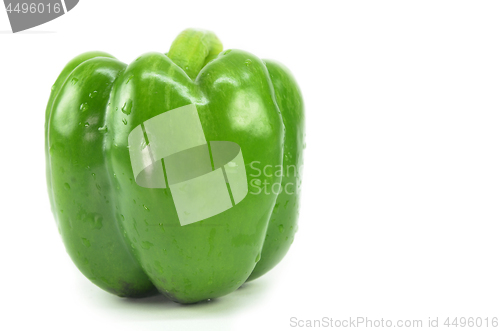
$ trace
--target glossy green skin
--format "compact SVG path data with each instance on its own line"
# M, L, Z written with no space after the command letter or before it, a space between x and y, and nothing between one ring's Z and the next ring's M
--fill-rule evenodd
M297 84L292 75L284 66L277 62L266 60L265 62L272 81L278 106L281 111L283 121L286 129L285 134L284 156L283 161L281 191L278 196L267 230L265 242L262 251L261 258L247 281L253 280L265 274L280 262L288 251L298 229L297 225L299 213L301 178L303 162L303 150L305 146L305 119L303 99Z
M46 133L48 187L54 214L68 252L81 272L101 288L121 296L145 296L157 289L176 302L189 303L221 296L236 290L247 280L258 277L273 267L287 251L292 237L284 234L294 232L298 205L296 191L288 209L275 208L276 200L291 200L273 192L266 194L249 194L237 205L222 213L201 221L181 227L169 189L142 188L135 183L128 148L128 136L131 130L146 120L166 111L192 103L196 105L207 141L234 141L241 147L247 171L247 180L259 179L275 186L290 179L277 175L265 176L264 165L278 166L283 164L284 151L294 152L285 141L285 126L287 122L286 135L303 135L302 123L293 123L294 116L282 116L281 112L297 110L284 101L288 92L296 101L300 93L293 79L281 66L268 63L269 71L261 60L246 52L234 50L222 53L204 67L195 79L191 78L166 55L158 53L146 53L128 66L103 53L86 53L69 63L56 82L47 108ZM259 161L260 176L249 170L253 161ZM287 228L286 232L275 229L275 221ZM299 162L300 155L292 161L286 156L284 162Z
M67 251L76 265L85 276L101 288L118 295L135 297L147 295L156 289L133 256L117 227L114 216L112 192L103 149L105 134L97 129L104 126L104 110L108 102L110 90L115 79L127 66L111 58L94 56L108 56L103 53L86 53L71 61L63 71L55 84L48 104L46 126L47 179L52 209ZM90 91L101 90L93 98L89 97Z

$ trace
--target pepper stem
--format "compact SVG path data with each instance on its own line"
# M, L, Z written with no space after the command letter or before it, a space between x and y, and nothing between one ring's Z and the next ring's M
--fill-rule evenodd
M171 60L186 72L188 76L192 79L196 78L198 74L205 65L219 54L223 49L221 41L217 38L215 34L209 31L197 29L187 29L182 31L173 42L167 55Z

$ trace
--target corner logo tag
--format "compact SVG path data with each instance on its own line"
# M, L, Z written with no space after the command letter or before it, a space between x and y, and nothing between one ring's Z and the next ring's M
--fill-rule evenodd
M78 4L79 0L38 0L33 2L22 0L4 0L4 3L8 16L13 33L25 30L45 23L61 16L73 9Z
M128 137L129 152L135 181L139 186L147 188L165 188L169 186L181 226L197 222L226 211L243 200L248 192L248 186L245 165L241 149L237 143L226 141L206 141L195 104L185 106L170 110L147 120L132 130Z

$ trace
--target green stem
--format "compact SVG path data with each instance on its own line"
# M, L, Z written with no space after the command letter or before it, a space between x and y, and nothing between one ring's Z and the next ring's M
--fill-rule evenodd
M185 71L190 78L194 79L206 64L217 56L223 49L221 41L217 38L215 34L209 31L196 29L186 29L178 35L172 44L167 56L176 64Z

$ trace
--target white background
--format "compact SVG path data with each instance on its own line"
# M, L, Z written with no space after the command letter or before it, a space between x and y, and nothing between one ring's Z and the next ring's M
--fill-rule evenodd
M364 317L375 319L419 319L455 317L500 317L500 18L500 1L155 1L82 0L71 12L53 21L19 34L11 34L5 10L0 10L0 75L2 232L0 241L1 263L0 275L3 329L106 330L112 325L118 330L290 330L290 317L305 319ZM44 154L44 112L51 86L67 61L80 53L91 50L107 51L126 63L148 51L167 51L176 34L189 26L214 30L227 48L244 49L261 57L279 60L292 70L302 89L307 108L307 150L299 232L285 260L269 274L231 294L209 303L186 306L178 305L160 297L138 300L119 299L99 289L81 276L66 253L51 213L45 185Z

